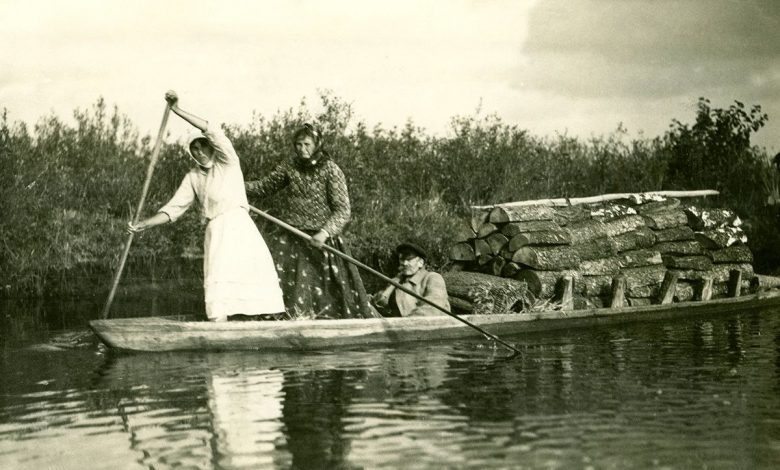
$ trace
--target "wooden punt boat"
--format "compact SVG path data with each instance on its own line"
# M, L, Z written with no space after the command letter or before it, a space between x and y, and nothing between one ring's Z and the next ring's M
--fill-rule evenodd
M202 321L181 321L158 317L134 318L90 321L90 327L103 343L115 350L128 352L194 350L218 350L299 351L375 345L390 345L406 342L481 337L479 332L451 317L443 315L431 317L333 320L261 321L215 323ZM749 295L704 301L630 307L488 315L463 315L465 319L493 334L505 337L524 333L633 322L663 320L686 317L741 312L780 306L780 290L768 290Z

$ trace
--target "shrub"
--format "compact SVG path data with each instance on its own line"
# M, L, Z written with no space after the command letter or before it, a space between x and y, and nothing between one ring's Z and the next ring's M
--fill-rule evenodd
M750 136L764 125L768 118L756 105L748 111L741 102L722 110L701 98L693 126L675 120L663 137L629 139L622 126L609 135L584 140L562 135L541 139L490 114L453 117L449 135L436 138L411 122L400 128L369 127L355 117L349 104L325 91L321 97L323 112L314 115L305 103L269 117L256 114L247 126L230 124L225 129L240 154L246 180L259 178L292 153L291 134L302 122L315 121L324 131L328 148L347 176L354 214L345 234L354 256L386 272L393 270L392 248L406 237L420 240L428 247L434 267L444 266L453 224L468 215L470 205L552 197L565 197L678 188L721 190L715 204L732 207L750 222L748 227L759 270L775 267L780 260L775 208L765 206L776 173L764 151L750 145ZM109 110L102 97L90 109L74 111L75 124L66 124L55 116L42 117L31 132L24 123L11 123L5 110L0 120L0 193L4 209L0 224L0 278L7 294L54 294L105 291L126 238L123 229L135 210L151 150L149 137L139 138L136 128L115 108ZM160 266L173 266L182 258L200 254L203 228L195 210L176 223L137 236L130 256L134 276L160 276ZM173 193L190 165L177 144L164 144L144 211L147 215L162 205ZM164 269L162 275L181 275L181 269ZM254 202L262 208L274 206L272 200Z

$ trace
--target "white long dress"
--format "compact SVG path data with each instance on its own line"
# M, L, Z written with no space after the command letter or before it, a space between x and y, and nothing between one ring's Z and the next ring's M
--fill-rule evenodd
M214 165L209 169L194 168L186 174L175 194L159 211L167 214L172 221L177 220L197 199L200 207L201 216L208 221L204 242L204 282L206 313L211 321L225 321L230 314L259 315L284 312L283 298L273 260L266 244L249 215L243 176L237 155L230 141L218 127L210 127L202 134L214 148Z

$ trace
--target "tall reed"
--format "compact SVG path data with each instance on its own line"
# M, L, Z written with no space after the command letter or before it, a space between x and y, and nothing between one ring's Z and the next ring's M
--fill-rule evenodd
M780 262L775 206L766 205L769 196L776 195L777 174L764 150L750 145L750 137L769 119L757 106L747 110L740 102L726 109L713 108L707 100L700 100L693 125L673 121L664 136L631 138L622 127L603 137L581 139L566 135L538 137L493 115L454 116L447 135L436 137L410 122L401 127L367 127L353 112L349 104L328 92L321 94L322 112L314 115L306 103L271 116L255 115L247 125L230 124L225 127L237 150L247 179L260 178L293 152L289 136L300 123L313 120L325 131L326 145L347 176L354 214L345 234L355 256L384 271L392 270L392 248L403 239L415 238L429 249L434 267L444 266L453 224L468 214L470 205L529 199L680 188L722 190L722 197L709 203L735 208L747 222L752 247L757 254L757 270L768 271ZM55 116L43 116L31 130L21 122L11 122L6 109L0 117L0 198L4 208L0 222L0 291L7 295L103 294L121 250L126 222L131 217L151 151L149 136L142 137L127 118L101 98L88 109L76 109L72 125ZM201 253L203 227L194 210L178 223L146 232L134 242L128 276L137 279L183 277L198 285L200 278L192 262L180 264L179 259L196 259ZM146 206L149 213L171 197L190 164L173 142L163 147ZM274 198L251 202L262 208L274 208Z

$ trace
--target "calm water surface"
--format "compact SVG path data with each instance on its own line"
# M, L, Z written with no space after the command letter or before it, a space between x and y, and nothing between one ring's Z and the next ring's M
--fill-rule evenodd
M776 468L780 463L780 311L744 313L708 318L576 330L512 338L526 352L521 359L504 360L505 353L476 340L302 354L222 353L181 353L120 356L108 354L84 334L84 321L100 308L76 303L34 306L4 305L2 325L2 370L0 376L0 469L156 468L620 468Z

